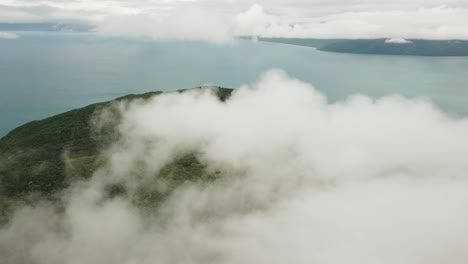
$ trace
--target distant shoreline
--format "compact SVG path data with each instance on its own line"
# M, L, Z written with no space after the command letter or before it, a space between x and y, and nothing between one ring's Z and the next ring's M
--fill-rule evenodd
M453 57L464 56L468 56L468 40L433 40L411 39L406 40L402 39L314 39L282 38L258 38L258 41L286 44L313 48L320 51L354 54L373 55L427 56L442 57L448 56Z

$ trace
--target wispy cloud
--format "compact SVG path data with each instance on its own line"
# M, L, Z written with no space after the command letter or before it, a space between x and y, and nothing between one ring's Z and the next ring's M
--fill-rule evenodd
M0 30L0 39L13 39L18 38L18 35L14 33L8 32L1 32Z
M386 43L405 44L409 44L413 43L412 41L401 38L389 38L391 39L386 39L385 42Z

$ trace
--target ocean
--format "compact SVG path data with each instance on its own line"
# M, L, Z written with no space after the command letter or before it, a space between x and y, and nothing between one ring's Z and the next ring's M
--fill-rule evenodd
M233 88L256 81L263 72L273 68L282 69L291 76L310 83L328 97L330 101L342 100L354 94L364 94L374 97L397 94L409 97L424 97L432 99L439 107L453 115L463 116L468 115L468 57L429 57L362 55L322 52L311 48L284 44L239 40L233 43L220 45L199 42L167 41L159 42L144 40L103 37L87 33L27 33L16 39L0 39L0 136L26 122L43 118L92 103L108 100L127 94L160 90L167 91L210 84Z

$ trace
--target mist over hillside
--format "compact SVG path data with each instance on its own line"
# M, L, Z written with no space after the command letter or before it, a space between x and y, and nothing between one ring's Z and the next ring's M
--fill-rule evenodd
M466 244L468 240L468 192L468 159L468 119L449 116L426 99L409 99L399 96L387 96L378 99L357 95L332 103L312 85L290 77L278 69L264 73L257 82L226 93L224 98L214 89L194 89L179 93L165 93L143 99L132 97L100 107L91 120L92 139L106 139L106 144L96 149L100 158L92 169L91 175L74 181L49 197L33 196L29 199L9 200L9 219L0 229L0 259L8 263L264 263L466 263L468 259ZM62 157L68 178L74 175L73 158L65 145ZM10 157L2 157L2 162L11 162ZM178 170L170 166L178 161ZM199 177L178 178L182 175Z
M0 264L417 264L468 264L468 42L468 0L293 0L0 0Z

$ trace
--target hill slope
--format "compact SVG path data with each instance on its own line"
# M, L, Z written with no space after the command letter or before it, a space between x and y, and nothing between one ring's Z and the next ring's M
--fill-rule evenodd
M109 102L98 103L63 113L43 120L30 122L13 130L0 140L0 198L23 198L33 193L49 196L55 192L63 189L76 179L89 177L99 162L98 150L106 144L108 139L101 138L97 139L92 137L90 121L94 113L98 110L108 106L114 101L130 101L136 99L145 99L161 94L161 92L151 92L146 94L136 95L128 95ZM165 168L160 172L176 182L193 179L201 176L203 167L196 159L194 155L189 154L180 158ZM230 96L232 89L216 87L216 91L220 100L224 101ZM67 171L71 164L73 171ZM67 155L67 161L63 158Z

